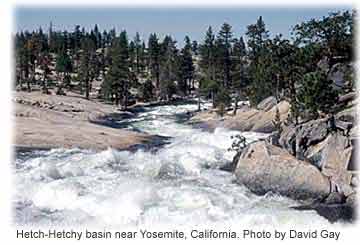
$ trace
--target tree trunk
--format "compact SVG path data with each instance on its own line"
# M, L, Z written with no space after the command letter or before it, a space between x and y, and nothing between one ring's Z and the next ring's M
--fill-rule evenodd
M85 90L86 95L85 95L87 100L89 100L89 92L90 88L89 85L89 81L87 78L85 81L85 88L86 92Z
M115 105L118 106L120 101L119 98L119 94L117 93L115 93Z
M280 83L279 79L279 75L277 73L277 77L276 90L276 98L277 104L280 100L279 95L279 81Z
M27 83L27 91L30 92L31 92L31 88L30 81L34 80L33 79L34 74L33 71L31 71L30 79L28 76ZM30 69L32 70L32 68Z
M235 100L235 102L233 114L235 116L237 112L238 106L239 97L237 93Z
M30 81L30 79L27 79L27 91L30 92L31 92Z
M46 79L47 81L47 76L44 70L44 74L42 84L42 93L47 94L49 93L47 87L47 83Z
M215 95L213 91L211 93L212 103L212 107L215 108Z
M200 91L198 91L198 111L201 111L201 106L200 95Z
M126 94L125 92L123 106L124 110L127 110L128 98L127 92Z

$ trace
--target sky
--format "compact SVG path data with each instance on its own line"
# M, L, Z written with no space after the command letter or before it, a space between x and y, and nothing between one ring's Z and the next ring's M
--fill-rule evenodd
M116 7L94 8L82 8L78 7L74 8L54 7L49 8L45 7L17 7L14 13L15 27L15 31L36 30L41 26L44 31L48 30L50 21L53 23L53 30L65 30L72 31L77 24L88 30L97 24L100 30L109 30L115 26L117 33L125 29L131 40L137 31L146 41L150 33L156 32L161 37L168 34L172 35L178 42L181 47L186 34L193 40L202 41L209 25L211 25L215 31L218 31L222 23L227 22L233 27L234 37L239 37L245 35L246 27L251 24L255 23L258 17L262 16L267 28L270 32L271 36L281 33L284 37L289 38L292 27L298 23L315 18L321 18L331 12L351 9L351 6L341 6L301 8L282 8L276 7L258 8L241 7L225 8L174 8L137 8L114 6Z

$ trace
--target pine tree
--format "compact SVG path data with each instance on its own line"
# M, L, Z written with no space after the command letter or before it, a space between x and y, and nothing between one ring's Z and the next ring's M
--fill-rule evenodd
M246 48L245 43L242 37L239 38L241 39L235 39L232 54L232 66L231 70L232 78L233 82L232 87L236 94L235 97L234 115L236 114L238 106L238 102L240 99L241 94L245 94L245 89L248 84L249 80L247 75L246 64L246 58L247 52Z
M193 81L194 79L194 70L195 70L192 58L192 48L190 39L187 35L185 38L185 44L182 50L181 49L180 63L179 78L179 82L178 86L180 91L186 96L189 91L189 94L194 87Z
M65 50L60 50L61 53L57 55L56 66L55 68L57 72L58 76L58 88L56 93L62 95L64 94L63 89L63 85L68 86L70 82L70 78L69 74L73 69L72 61ZM64 84L65 82L66 80L68 84Z
M96 60L95 45L94 41L90 38L85 38L82 42L82 52L80 60L79 71L79 76L81 83L81 88L82 92L84 87L85 92L85 99L89 99L91 88L91 81L95 78L98 73L98 64L95 62Z
M94 41L96 49L100 48L102 47L102 43L101 43L102 41L101 32L100 32L97 24L95 24L94 29L94 36L95 40Z
M225 88L229 88L232 82L231 71L231 50L233 41L232 36L233 34L231 28L232 28L228 23L224 23L221 27L217 39L217 51L219 60L218 61L219 66L221 70L220 70L222 77L223 85Z
M17 80L21 91L23 88L23 83L27 81L28 80L29 72L29 54L28 50L26 46L26 38L23 32L16 36L18 37L14 40L16 41L15 45L16 49L15 56L16 54L16 69L18 70L17 74Z
M156 80L155 81L155 86L156 90L159 90L160 86L160 46L156 34L150 34L148 44L148 57L149 67L152 79Z
M248 26L246 34L248 38L249 55L250 63L249 70L250 78L252 82L250 86L249 96L250 100L253 104L257 104L263 99L271 95L272 95L272 87L270 81L268 72L269 72L267 52L265 44L269 37L269 34L267 30L264 22L260 16L256 23Z
M176 42L169 36L165 36L165 37L161 46L163 53L161 63L161 67L159 76L160 78L160 96L168 101L172 98L172 95L176 93L176 86L175 82L178 81L178 71L179 67L178 56L178 51L176 48Z
M51 63L51 59L49 54L47 50L44 50L40 56L39 61L40 68L43 70L42 85L42 92L45 94L49 94L48 87L47 88L48 78L49 80L48 76L50 73L50 69L49 67Z
M200 60L199 64L201 69L202 69L204 76L207 80L215 80L215 37L213 33L212 28L210 25L206 33L204 43L200 45L199 52L200 56Z
M309 118L317 118L319 115L319 111L328 114L333 112L333 107L337 102L338 96L338 92L331 87L326 75L318 71L305 74L301 83L297 97L299 103L302 107L303 111L307 111L310 113Z
M145 102L149 102L149 101L153 100L154 96L154 91L155 87L153 86L152 81L148 79L141 85L140 90L140 95L141 99Z
M127 109L128 98L129 94L130 84L129 55L128 44L128 40L126 31L122 31L119 37L114 39L113 44L111 48L111 64L108 72L105 78L104 84L103 88L105 97L112 100L114 99L117 106L121 103L123 109Z
M193 55L198 55L198 43L195 39L193 42L192 40L191 48Z
M137 31L133 42L134 44L134 48L135 58L134 63L135 61L135 72L137 76L139 76L143 69L143 58L144 52L140 37L140 35Z
M257 21L256 24L248 25L246 34L248 38L248 46L250 50L249 54L250 54L252 59L257 59L260 54L260 52L263 52L263 46L265 42L269 37L269 33L262 18L262 16L260 16Z
M313 19L297 24L293 29L296 44L303 45L317 45L322 57L324 56L328 57L330 66L339 62L348 62L354 59L354 52L353 48L354 38L353 32L355 19L355 11L345 11L343 12L339 12L331 13L319 20Z

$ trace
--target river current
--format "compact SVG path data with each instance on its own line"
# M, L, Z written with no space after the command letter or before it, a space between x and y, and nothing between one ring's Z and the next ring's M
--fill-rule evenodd
M118 228L140 226L152 227L157 225L176 226L216 225L221 226L257 226L302 225L306 226L329 225L328 221L312 211L298 211L290 208L299 204L295 201L272 193L260 196L251 193L246 187L236 184L232 173L223 171L218 168L231 161L235 153L228 150L232 142L231 136L240 133L219 127L211 132L187 124L180 116L198 109L196 104L150 107L139 113L135 118L127 119L124 124L129 129L170 137L167 143L156 150L139 149L135 151L118 151L110 148L101 152L77 149L53 149L49 151L36 151L20 153L14 160L14 181L15 191L13 197L14 215L14 223L18 225L39 226L87 226L114 227ZM267 135L247 132L243 134L249 142L261 139Z

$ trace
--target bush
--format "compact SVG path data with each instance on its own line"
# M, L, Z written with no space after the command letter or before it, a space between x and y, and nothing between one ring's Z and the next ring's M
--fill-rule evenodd
M241 153L243 150L248 144L246 139L243 135L239 134L237 135L231 136L231 140L232 139L234 140L231 146L228 150L229 151L235 151L237 153Z
M311 72L304 75L299 88L297 95L297 100L304 113L306 109L310 114L311 117L317 118L320 112L327 114L331 113L333 110L333 106L337 103L338 97L338 92L333 89L331 85L331 81L327 80L327 76L323 73L318 71L316 72Z

